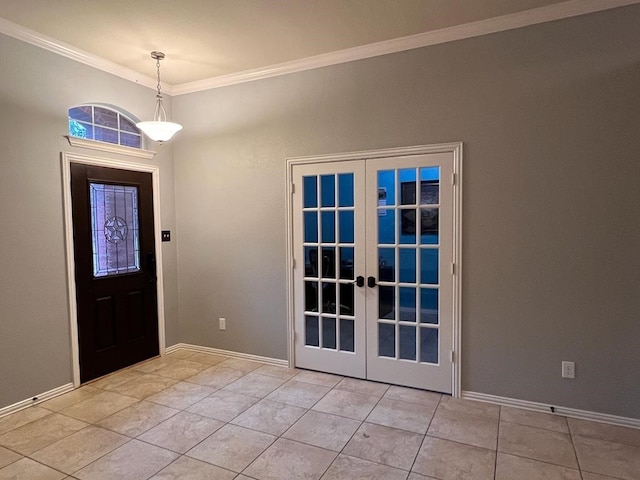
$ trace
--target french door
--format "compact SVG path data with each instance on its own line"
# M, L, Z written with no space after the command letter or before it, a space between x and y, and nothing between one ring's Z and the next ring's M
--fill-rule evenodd
M456 155L451 151L390 157L292 164L291 173L294 187L292 202L294 271L293 275L294 351L296 366L349 376L451 393L453 369L455 295L456 291L454 264L457 241L454 226L455 179L454 174Z

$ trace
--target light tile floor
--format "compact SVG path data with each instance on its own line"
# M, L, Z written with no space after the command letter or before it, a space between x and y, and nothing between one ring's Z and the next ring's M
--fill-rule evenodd
M74 391L0 419L0 480L16 479L35 480L107 480L290 479L517 480L640 480L640 430L596 423L459 399L433 393L319 373L272 366L250 361L181 350L99 379Z

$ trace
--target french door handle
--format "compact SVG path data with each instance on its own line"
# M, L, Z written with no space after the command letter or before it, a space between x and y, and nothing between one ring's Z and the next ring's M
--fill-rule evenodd
M353 284L354 283L359 287L363 287L365 283L365 280L363 276L358 276Z
M367 280L367 284L369 288L372 288L376 286L376 281L375 277L371 276L369 276Z

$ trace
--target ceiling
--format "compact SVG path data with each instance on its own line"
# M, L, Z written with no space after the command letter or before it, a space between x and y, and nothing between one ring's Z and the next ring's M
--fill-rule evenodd
M171 85L179 85L251 71L372 44L516 14L534 9L533 17L537 11L572 4L602 4L601 10L617 3L636 3L630 0L338 0L56 0L1 0L0 17L43 37L49 43L58 42L65 48L69 47L109 61L148 77L155 77L155 64L148 52L161 49L167 56L162 65L162 80Z

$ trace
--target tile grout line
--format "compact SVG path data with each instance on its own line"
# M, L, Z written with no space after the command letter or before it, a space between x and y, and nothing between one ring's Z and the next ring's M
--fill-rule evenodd
M161 472L179 459L185 457L199 461L202 461L186 455L186 453L200 444L213 435L225 426L230 424L230 422L220 422L224 424L210 434L187 450L185 453L177 452L174 450L156 445L152 443L139 438L140 436L149 431L168 420L174 417L180 413L187 413L197 415L204 418L211 418L201 415L195 413L187 411L186 408L188 408L195 404L204 399L199 400L190 405L185 408L180 408L168 407L173 408L178 411L167 419L166 419L154 426L146 430L135 437L130 437L126 435L130 440L121 446L125 445L133 440L137 440L142 443L153 446L154 447L163 449L178 455L178 457L157 472L153 473L149 478L151 478ZM231 470L225 468L218 465L211 464L208 462L203 462L230 472L234 474L234 479L241 474ZM211 394L203 398L208 398L216 393L220 391L229 384L234 383L232 381L225 385L214 390ZM234 381L236 381L252 372L248 372L240 371L244 374ZM78 470L79 471L89 465L99 460L97 459L87 465L83 467ZM182 382L186 382L190 377L186 377L188 378L182 380L178 380L178 383ZM159 393L169 388L174 385L165 388L155 393ZM139 400L138 404L147 400L143 398ZM100 457L102 458L115 450L115 449ZM114 412L113 416L114 415L122 411ZM273 443L265 448L265 450L270 447ZM199 375L197 374L201 372L199 372L191 376ZM197 384L191 384L196 385L202 386L203 385ZM257 455L260 456L264 451ZM179 358L178 358L178 360L184 360ZM211 420L220 421L215 419ZM110 415L104 418L108 418ZM129 408L128 406L124 409ZM94 425L97 427L99 425ZM104 428L103 426L99 428ZM114 433L119 433L118 431ZM207 369L203 369L203 371L205 370ZM116 447L116 449L118 448L120 447ZM211 388L213 387L208 387ZM258 397L253 397L256 398ZM150 402L153 403L155 402ZM129 407L134 405L134 404ZM160 405L162 404L157 404ZM235 418L238 416L234 417Z
M238 378L220 387L215 387L189 382L189 379L208 369L219 365L210 365L204 362L193 361L203 365L207 365L207 367L191 376L181 380L151 372L139 372L132 367L127 367L119 372L115 372L108 376L114 376L121 372L134 371L143 375L152 375L163 378L168 378L176 381L174 384L164 387L160 390L142 398L131 397L105 388L95 387L99 392L87 398L81 398L74 402L57 411L43 406L37 407L48 412L47 414L4 432L3 435L49 417L55 414L71 419L85 423L83 427L76 431L57 439L53 442L27 455L25 455L3 445L8 451L16 453L20 458L2 467L0 471L5 468L25 458L65 475L73 476L79 471L109 455L119 448L129 444L134 440L175 454L177 457L159 470L148 477L150 478L166 469L175 462L184 457L191 459L187 454L191 449L195 448L213 435L225 426L230 425L260 433L266 433L276 438L266 447L240 472L235 472L219 465L203 461L203 462L234 474L236 479L243 474L242 472L248 469L259 458L280 439L285 439L284 435L289 431L310 412L322 413L342 418L347 418L359 422L353 433L338 452L327 448L292 439L286 439L286 440L320 449L335 455L333 459L325 469L319 478L323 478L341 455L346 455L344 451L349 443L353 440L358 431L366 424L373 425L377 425L405 432L416 433L402 428L374 423L368 421L374 411L386 397L391 387L387 386L383 393L379 396L362 420L356 419L342 415L317 410L313 410L314 407L333 391L348 392L356 393L371 397L372 395L359 391L344 390L339 387L346 377L342 377L338 382L331 386L328 391L321 396L312 404L308 407L301 407L297 404L284 402L277 400L270 400L271 402L298 407L305 411L298 418L281 433L276 435L251 428L230 423L258 403L267 399L268 396L290 382L295 382L299 372L288 378L276 375L258 374L268 377L283 379L283 383L274 388L261 397L245 394L224 389L235 382L244 378L248 375L252 374L261 366L249 371L237 370L243 374ZM73 473L69 474L61 471L57 468L46 464L32 457L32 456L54 444L64 440L75 434L84 430L90 426L115 433L127 439L123 444L111 449L80 468ZM223 424L204 438L190 447L185 453L177 452L176 451L138 438L147 432L168 421L181 413L192 414L205 418L214 420ZM104 427L97 424L128 409L141 404L143 402L176 410L171 416L144 430L136 436L121 433L108 427ZM220 392L225 392L238 395L245 395L257 400L254 404L248 407L231 419L227 421L223 421L193 412L189 412L188 409L200 402ZM125 396L136 401L108 415L95 421L88 421L77 418L61 411L90 400L104 392L109 392ZM148 400L152 396L163 392L182 382L209 388L213 389L208 395L186 406L174 407ZM444 395L440 394L439 398L427 425L425 433L422 435L422 439L408 471L398 467L384 464L358 456L354 457L387 468L392 468L406 473L410 476L416 463L418 457L431 428L439 407L443 405ZM498 457L500 445L500 436L502 425L503 406L498 409L498 424L495 450L494 472L493 476L494 480L498 479L497 472ZM567 427L568 434L570 438L579 477L584 479L584 475L578 458L576 445L574 441L579 434L574 434L566 418L564 416ZM572 468L559 464L515 454L509 453L507 454L517 457L572 470ZM534 425L529 425L516 422L509 422L505 420L505 423L556 433L565 433ZM317 383L304 381L297 382L311 385L328 387L330 386ZM185 357L170 357L171 361L178 362L188 359ZM469 444L453 440L443 439L444 440L462 445L469 446ZM121 383L133 382L135 378ZM397 401L407 403L413 403L402 400ZM62 395L67 395L73 392L70 392ZM588 434L585 438L591 438ZM484 448L486 450L491 451L491 449ZM190 355L195 355L196 351ZM108 387L117 387L117 385Z
M530 428L547 432L564 435L568 435L570 438L576 460L577 468L575 468L559 463L554 463L550 461L514 453L510 452L501 452L497 451L496 456L497 459L497 453L502 453L506 455L545 464L551 466L558 467L574 471L577 471L581 479L583 479L582 470L578 461L575 446L573 442L573 436L570 432L570 428L567 421L567 429L569 433L561 432L531 425L523 424L500 420L500 426L503 422L505 423L522 427ZM501 416L502 409L505 406L500 406L500 414ZM614 477L608 476L616 480L621 480ZM562 416L566 422L567 417Z
M380 402L388 390L388 387L367 415L363 420L356 419L352 419L360 422L358 426L354 431L349 438L344 444L340 450L336 455L334 459L323 473L320 478L320 480L323 478L331 467L341 455L350 456L343 452L347 445L348 445L365 422L368 417L375 408ZM341 379L330 391L330 392L336 389L336 388L342 381ZM350 418L348 417L340 417L343 418ZM359 392L352 392L355 393L361 393ZM341 391L346 391L344 390L338 390ZM322 413L327 413L325 412L319 412Z
M415 464L426 439L427 438L429 429L434 419L438 408L442 402L443 394L440 394L440 397L434 409L428 424L426 428L425 433L422 440L415 457L411 466L409 476L414 470ZM435 438L434 436L430 438Z
M574 435L573 435L570 423L566 418L565 416L565 420L567 424L568 435L573 449L574 457L576 461L576 463L581 480L583 480L584 477L581 464L580 463L577 453L577 451L574 440Z
M248 430L264 434L265 432L242 426L230 423L258 403L263 400L274 391L295 378L299 374L295 374L294 376L288 379L283 379L282 377L263 375L272 378L278 378L284 380L282 384L272 390L263 397L256 397L252 395L244 395L257 399L255 403L239 413L228 421L224 421L222 426L202 440L191 447L188 451L180 456L187 456L187 458L194 458L187 455L188 452L204 442L220 430L226 426L231 426ZM239 473L232 470L225 469L235 474L235 478L243 474L243 472L248 468L267 450L282 436L278 435L268 434L276 437L276 439L259 452L253 460L245 467ZM211 397L216 393L224 390L224 388L252 373L260 367L257 368L248 372L243 372L242 376L215 390L211 394L186 408L189 408L203 400ZM226 392L234 394L239 394L235 392L227 390ZM218 465L210 464L220 468L225 468ZM279 404L283 402L275 402ZM288 429L283 432L284 434ZM187 413L193 413L192 411ZM209 416L204 418L210 418ZM221 420L213 419L219 421ZM187 381L188 379L183 380ZM300 418L302 418L303 414Z
M242 470L239 475L244 475L244 472L267 450L280 439L285 438L283 439L318 448L321 448L329 452L334 453L334 451L314 445L311 445L300 441L289 439L282 436L285 434L292 428L308 413L313 410L311 409L334 389L340 383L344 377L342 377L340 381L339 381L309 407L299 407L301 408L305 408L305 413L301 415L298 419L283 432L268 446L260 453L255 457L253 461ZM266 397L284 385L295 380L299 373L284 381L284 383L277 387L260 400L266 399ZM322 478L340 454L338 453L319 478ZM312 385L323 386L307 382L297 381L297 383L302 383ZM238 426L262 433L265 433L245 427ZM245 412L240 412L234 419L241 415ZM290 405L272 400L270 400L276 403L282 403L285 405ZM297 404L292 406L298 406Z

